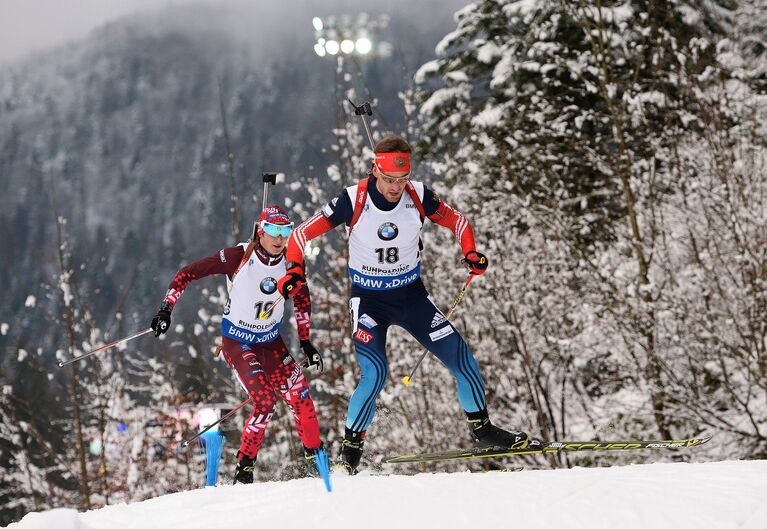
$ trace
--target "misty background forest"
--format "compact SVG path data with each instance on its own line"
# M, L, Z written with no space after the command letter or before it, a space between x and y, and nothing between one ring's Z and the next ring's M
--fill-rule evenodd
M473 223L479 250L490 257L490 270L474 282L453 317L481 366L493 421L547 439L649 439L714 434L714 440L694 452L699 461L766 457L767 449L767 7L764 0L489 0L483 1L352 3L259 7L244 4L176 6L119 18L81 39L0 67L0 314L0 524L18 520L27 512L62 506L88 509L202 486L204 457L199 447L179 450L179 442L195 433L194 413L202 407L233 408L246 397L222 359L213 359L226 292L223 277L192 283L173 312L173 329L160 340L149 334L59 370L57 363L148 327L173 275L183 265L248 238L261 204L261 173L280 172L269 201L283 204L300 223L364 174L372 155L363 127L346 100L372 102L374 138L396 132L416 147L415 174ZM366 442L363 466L379 471L384 455L470 445L453 380L435 358L427 357L408 388L400 382L423 350L399 328L389 338L390 375ZM345 236L339 231L315 241L308 252L308 277L313 300L313 341L325 354L325 373L309 373L325 443L336 456L349 397L357 380L348 312ZM426 223L423 279L439 306L448 308L466 278L459 247L448 231ZM287 409L279 404L257 462L257 481L293 478L304 454ZM368 28L378 46L368 55L317 56L312 18L334 15L340 27ZM692 453L539 456L525 465L544 468L687 459ZM232 471L244 414L228 422L222 475ZM300 357L293 323L286 323L294 356ZM384 470L413 473L430 469L404 466ZM439 469L462 470L467 463L450 463Z

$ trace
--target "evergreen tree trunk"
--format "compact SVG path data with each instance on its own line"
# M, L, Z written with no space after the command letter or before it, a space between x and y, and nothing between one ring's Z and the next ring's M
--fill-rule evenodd
M225 142L227 165L227 170L231 204L230 209L232 225L232 232L234 244L238 244L241 240L238 209L238 197L236 187L234 155L231 146L230 137L226 114L222 83L221 78L218 78L219 102L220 111Z
M60 217L56 199L56 192L53 177L51 183L51 191L53 211L55 218L57 239L58 261L60 273L59 280L63 293L65 309L65 321L69 345L68 349L70 356L74 355L76 345L74 315L71 304L69 279L71 272L67 267L65 252L65 243L63 229L63 219ZM88 479L80 403L80 395L76 364L71 364L70 395L74 418L80 472L79 479L79 484L81 499L81 508L88 511L91 507L90 496L90 490Z
M658 431L663 438L668 439L672 437L668 427L664 405L666 397L661 376L661 369L655 347L656 319L650 287L651 283L649 275L650 264L645 251L646 242L639 225L636 197L631 187L632 165L632 152L628 146L624 125L627 115L616 96L618 92L611 88L615 82L611 77L612 63L612 56L605 42L607 31L602 13L601 2L597 2L594 11L596 18L594 24L583 14L583 10L588 9L585 2L581 1L578 19L591 46L593 55L599 59L599 92L607 106L612 126L613 137L618 153L617 159L613 160L615 171L619 176L625 201L626 217L629 226L632 245L638 269L638 299L642 306L639 308L638 331L644 341L643 347L646 361L646 377L651 389L651 401L654 417Z

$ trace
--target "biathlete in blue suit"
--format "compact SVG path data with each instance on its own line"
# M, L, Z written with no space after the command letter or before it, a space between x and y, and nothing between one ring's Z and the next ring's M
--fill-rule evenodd
M465 217L447 205L422 183L410 180L410 145L399 136L387 136L376 144L371 176L348 188L292 233L286 250L287 272L278 282L278 289L287 298L306 284L303 257L306 242L343 223L349 235L349 272L352 283L350 307L356 356L361 372L359 383L350 400L340 461L350 474L355 473L361 458L366 432L374 417L377 398L387 378L386 335L391 324L404 328L445 365L456 379L459 401L467 416L473 437L480 445L522 448L529 444L528 436L524 432L506 431L492 424L488 417L484 382L472 353L461 335L432 301L421 279L421 232L425 218L452 230L464 253L464 260L472 274L484 274L488 265L488 259L476 250L472 228Z

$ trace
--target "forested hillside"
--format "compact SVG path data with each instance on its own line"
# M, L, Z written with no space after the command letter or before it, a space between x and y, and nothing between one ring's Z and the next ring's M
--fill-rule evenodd
M0 522L14 520L31 510L62 506L85 508L200 486L200 453L176 451L176 443L189 433L188 412L204 403L239 404L245 397L222 362L211 358L225 296L223 280L208 279L190 287L173 313L174 329L161 341L149 335L60 371L54 363L147 327L174 272L182 265L247 237L260 206L261 172L283 172L270 196L302 221L363 174L371 155L361 124L344 100L375 102L374 133L402 133L417 149L414 179L423 180L473 223L478 246L491 259L488 273L475 280L453 318L481 365L494 422L550 439L653 438L716 434L696 455L712 460L765 456L767 428L767 70L767 9L762 0L611 1L489 0L450 10L439 2L393 11L383 36L393 44L390 56L335 60L312 53L311 13L259 13L200 6L130 17L101 28L83 41L28 59L0 72L0 264L0 348L0 464ZM389 342L390 377L368 436L363 466L376 468L384 454L466 446L469 441L452 379L436 358L427 357L409 388L399 383L423 351L413 339L394 329ZM326 373L311 378L325 441L334 451L357 375L348 323L346 255L338 233L316 243L309 260L315 342L326 354ZM448 307L466 278L458 245L449 232L426 222L423 278L439 306ZM257 480L285 479L303 455L285 407L279 408L258 463ZM528 465L614 464L641 457L632 454L575 460L572 456L542 458ZM223 468L229 472L242 419L232 421ZM232 226L232 181L238 222ZM227 165L227 141L235 163Z

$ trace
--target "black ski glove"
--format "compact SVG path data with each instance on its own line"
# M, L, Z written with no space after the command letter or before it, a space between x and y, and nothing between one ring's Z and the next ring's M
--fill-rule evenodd
M467 253L462 261L464 263L469 267L471 275L483 275L487 269L489 263L487 258L485 255L474 250L467 252Z
M301 365L305 368L316 367L317 372L322 372L324 366L322 357L320 353L309 340L300 340L300 346L306 358Z
M306 280L304 276L303 269L300 265L290 262L287 266L286 274L278 280L278 289L282 296L286 299L296 294L302 285L306 283Z
M170 326L172 306L167 301L163 301L157 314L151 321L151 327L155 332L155 336L158 337L162 334L166 333Z

